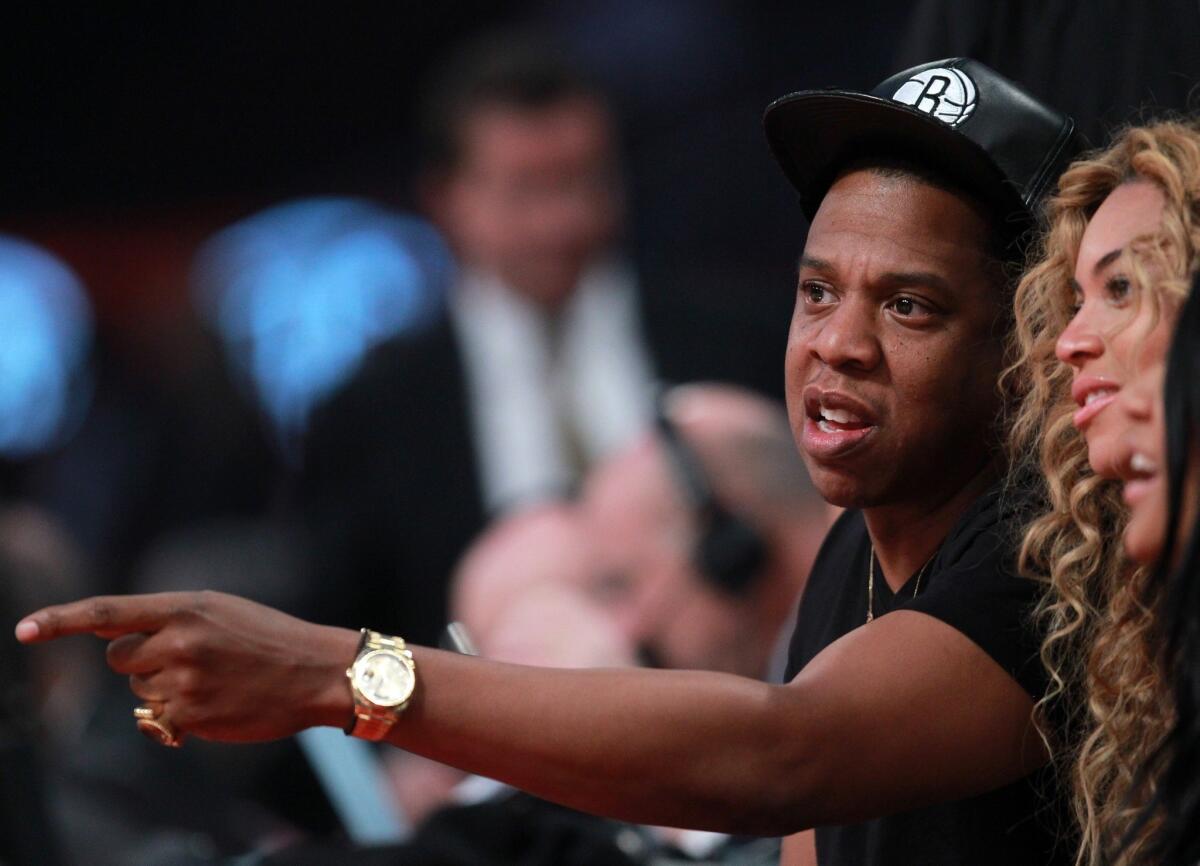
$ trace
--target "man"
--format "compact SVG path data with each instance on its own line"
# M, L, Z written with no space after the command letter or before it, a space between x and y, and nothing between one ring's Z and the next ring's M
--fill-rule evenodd
M795 448L782 406L733 386L705 384L676 387L664 394L656 427L592 472L584 486L581 515L597 550L599 568L594 593L607 605L616 622L650 662L666 668L722 671L760 679L768 678L783 626L792 613L827 526L824 503L812 488ZM782 664L774 670L776 681L782 674Z
M615 250L623 213L613 118L598 91L557 55L532 42L503 38L465 47L431 86L420 120L424 154L419 186L421 204L449 242L460 266L442 315L427 329L398 338L376 350L353 381L316 413L306 447L298 502L315 560L311 615L349 624L374 615L389 629L432 642L446 621L446 582L457 559L491 516L567 493L590 465L634 436L649 417L654 365L643 335L638 290Z
M181 731L230 741L281 736L307 725L352 723L354 730L574 806L637 822L780 835L817 826L820 863L1057 863L1069 851L1039 817L1044 805L1029 775L1046 761L1030 717L1042 686L1027 609L1036 587L1014 576L995 494L997 393L1009 299L1003 266L1041 198L1077 147L1071 124L980 64L958 59L919 66L885 81L872 94L815 90L786 97L767 110L767 136L812 218L786 360L789 415L814 483L828 501L851 508L836 524L808 580L793 646L794 679L780 687L724 674L633 670L566 672L508 666L417 648L414 671L401 652L370 636L356 658L354 632L307 624L228 596L204 595L95 599L37 613L17 626L27 642L85 630L112 638L110 665L132 677L140 724L173 743ZM366 679L385 659L392 673L383 679L406 709L388 712ZM354 657L353 694L347 694L345 664Z

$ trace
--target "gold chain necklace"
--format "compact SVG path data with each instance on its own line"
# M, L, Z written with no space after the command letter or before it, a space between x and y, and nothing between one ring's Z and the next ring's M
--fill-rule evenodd
M866 623L872 622L875 617L873 612L874 584L874 570L875 554L874 547L872 544L870 554L868 578L868 601L867 608ZM937 549L921 568L917 575L912 596L915 599L919 591L921 580L925 571L936 555Z

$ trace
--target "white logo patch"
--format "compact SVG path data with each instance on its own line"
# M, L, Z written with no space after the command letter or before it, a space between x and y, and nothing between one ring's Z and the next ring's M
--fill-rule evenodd
M973 81L960 70L948 68L934 68L919 73L908 79L893 95L893 100L910 106L934 117L953 127L959 125L970 116L976 106L976 91Z

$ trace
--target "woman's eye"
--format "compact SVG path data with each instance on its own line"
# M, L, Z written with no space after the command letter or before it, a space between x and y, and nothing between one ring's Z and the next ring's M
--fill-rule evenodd
M1106 293L1110 299L1116 302L1122 302L1127 300L1132 291L1132 286L1130 281L1127 277L1121 276L1115 276L1106 281L1105 288Z

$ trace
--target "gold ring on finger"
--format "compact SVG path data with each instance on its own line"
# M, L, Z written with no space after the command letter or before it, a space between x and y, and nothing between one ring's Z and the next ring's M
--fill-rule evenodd
M163 718L141 716L137 717L137 727L140 732L149 739L161 745L173 748L177 748L182 745L183 739L170 722Z

